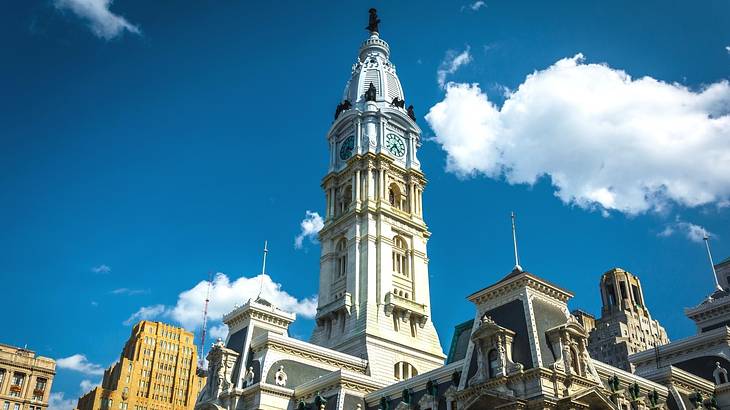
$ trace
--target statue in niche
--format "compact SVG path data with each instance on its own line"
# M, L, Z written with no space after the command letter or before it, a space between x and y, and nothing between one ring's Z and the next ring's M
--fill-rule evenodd
M377 95L377 90L372 82L371 81L368 88L365 93L365 100L368 101L376 101Z
M414 121L416 121L416 116L415 114L413 105L409 105L407 109L407 115Z
M275 374L275 381L276 385L280 386L285 387L287 382L287 375L284 371L284 367L280 366L278 370Z
M377 10L374 8L370 8L369 11L369 23L367 27L365 28L371 33L375 33L379 32L379 26L380 20L377 15Z
M244 376L243 381L243 385L244 387L248 387L252 385L254 381L254 373L253 368L254 367L250 366Z

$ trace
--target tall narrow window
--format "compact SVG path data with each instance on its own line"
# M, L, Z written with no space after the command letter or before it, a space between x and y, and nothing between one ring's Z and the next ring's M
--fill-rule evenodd
M396 236L393 241L392 259L393 269L394 272L408 277L409 275L407 256L407 245L405 240L401 236Z
M488 354L488 362L489 378L495 378L499 370L500 365L498 355L498 351L495 349L491 349Z
M338 241L336 248L336 258L335 275L336 279L341 278L346 276L347 268L347 244L346 239L343 238Z

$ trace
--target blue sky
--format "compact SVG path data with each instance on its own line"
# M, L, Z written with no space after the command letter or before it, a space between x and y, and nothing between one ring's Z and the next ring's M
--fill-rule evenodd
M114 362L130 332L129 317L156 317L194 327L201 317L198 307L208 272L222 272L215 287L240 291L240 303L257 284L263 240L269 241L267 290L283 305L301 313L291 333L307 339L314 323L308 318L317 288L319 247L306 237L300 250L293 245L307 211L323 213L324 198L319 185L328 161L325 136L365 31L368 7L377 7L408 102L414 104L425 140L419 156L429 181L424 200L425 217L433 234L429 247L433 319L447 350L452 327L474 314L465 296L502 278L513 266L509 213L516 211L522 266L577 293L571 306L599 314L598 280L602 272L618 265L640 276L651 312L676 340L695 331L681 309L698 303L713 287L703 243L697 240L697 226L711 231L715 260L730 256L730 91L730 2L591 2L322 2L260 3L229 1L213 5L199 2L92 1L98 8L82 9L75 0L45 0L9 4L0 17L2 97L0 103L0 266L8 324L0 330L0 342L29 347L63 361L54 386L58 408L100 380L100 369ZM230 309L239 293L214 301L216 315Z

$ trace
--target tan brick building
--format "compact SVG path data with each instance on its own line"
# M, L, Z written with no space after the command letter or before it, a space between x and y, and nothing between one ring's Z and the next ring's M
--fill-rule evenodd
M603 305L600 319L595 320L594 329L590 331L589 348L591 357L613 366L629 371L634 371L628 359L629 355L669 343L669 339L665 330L657 320L652 319L644 298L643 292L639 278L631 273L619 268L614 268L604 273L601 278L600 288ZM586 322L591 320L585 316L581 316L581 321Z
M0 344L0 404L3 410L43 410L48 407L51 385L54 377L56 364L54 360L46 357L38 356L31 350Z
M180 410L193 408L199 391L205 382L205 378L196 375L197 363L197 351L194 341L194 334L183 329L160 322L142 321L133 327L131 336L125 345L118 362L105 371L102 384L79 399L77 409L82 410Z

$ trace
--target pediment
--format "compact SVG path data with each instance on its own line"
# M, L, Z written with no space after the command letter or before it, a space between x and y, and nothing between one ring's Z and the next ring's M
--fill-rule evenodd
M596 409L617 410L620 408L615 404L596 387L584 390L562 400L571 403L583 405L590 409Z

